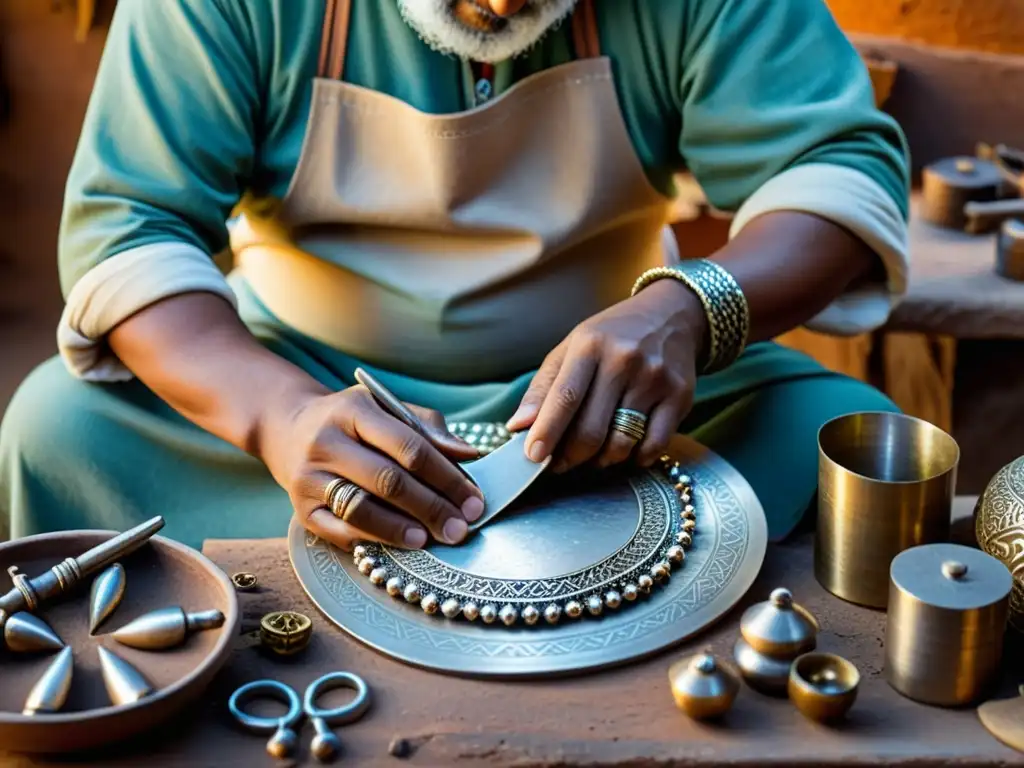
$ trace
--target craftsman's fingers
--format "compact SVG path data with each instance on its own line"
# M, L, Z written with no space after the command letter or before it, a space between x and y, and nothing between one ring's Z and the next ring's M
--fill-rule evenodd
M484 505L481 491L461 472L459 468L436 447L430 439L385 412L374 402L369 402L351 414L351 425L355 438L365 445L371 446L390 458L405 471L393 478L391 470L366 487L380 497L392 503L407 490L411 492L415 485L423 484L436 491L462 512L468 522L473 522L481 516ZM406 487L407 475L415 476L416 482ZM391 491L392 495L385 495L385 491ZM440 512L441 506L434 510Z
M642 368L643 358L636 346L628 343L613 343L604 345L597 372L587 392L583 405L558 449L554 467L554 472L564 472L588 462L600 453L608 440L614 413L631 383Z
M569 340L565 340L549 353L538 370L534 375L528 388L516 412L506 423L506 428L511 432L519 432L532 426L548 393L555 381L564 360Z
M667 450L670 442L677 432L681 423L692 408L693 400L693 387L688 383L677 387L675 392L659 404L649 418L645 437L636 451L637 462L646 467L652 466Z
M419 549L426 545L428 534L424 527L414 520L386 507L364 490L353 495L345 506L344 517L336 517L323 500L324 490L317 495L304 495L296 502L296 512L305 529L349 551L358 540L372 540L408 549ZM309 479L309 487L320 486L324 489L336 477L328 473L316 472Z
M399 513L404 513L423 524L435 539L456 545L465 538L468 528L464 513L447 498L423 483L402 466L391 459L358 443L348 440L337 446L329 459L315 464L317 478L323 473L343 478L368 492L374 503L382 503ZM324 504L328 502L323 496L323 483L304 478L299 484L299 492ZM353 515L361 522L367 514L360 509L362 503L370 500L359 499L357 503L348 504L342 513L343 519L354 524ZM482 510L483 503L476 496L468 498L463 507L477 520ZM478 509L474 509L471 500L475 500Z
M683 379L670 372L664 361L658 357L647 356L640 360L636 366L627 391L618 407L642 414L649 422L656 407L667 398L682 396L685 389L685 383ZM605 467L624 462L629 458L642 440L638 440L613 427L609 431L607 440L596 462L598 466ZM650 427L649 424L644 424L645 436Z
M428 430L428 437L431 441L445 456L454 461L467 461L479 458L480 454L478 449L449 431L443 414L435 410L412 405L407 403L407 407L417 416Z
M533 462L542 462L555 451L583 403L598 368L601 350L601 337L584 332L577 332L572 335L559 371L544 398L543 402L526 440L526 453Z

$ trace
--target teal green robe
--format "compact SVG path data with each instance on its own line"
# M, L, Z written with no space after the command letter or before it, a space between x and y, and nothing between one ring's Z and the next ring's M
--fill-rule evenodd
M225 223L243 195L282 197L294 171L304 136L320 38L323 0L119 0L68 183L59 244L60 278L65 296L95 265L133 248L177 239L216 255L229 243ZM907 215L908 165L904 137L892 119L875 109L867 70L820 0L759 3L748 0L600 0L597 5L603 53L611 58L626 126L643 167L656 188L671 195L674 174L688 169L716 208L734 210L773 175L805 163L828 163L858 169L879 184ZM33 373L17 393L0 428L0 525L16 536L67 528L125 528L156 513L167 517L166 534L198 547L204 538L284 536L290 513L288 498L257 461L185 421L139 383L89 383L74 379L56 358ZM816 431L823 422L844 412L894 409L891 401L864 384L826 371L809 359L771 344L758 344L731 370L699 381L697 407L682 428L726 458L744 474L762 500L773 536L788 534L808 508L816 488ZM349 82L390 94L428 112L455 112L471 107L472 82L467 64L430 50L402 20L394 0L354 0L345 76ZM510 381L462 386L414 380L398 371L377 372L401 396L460 419L503 420L512 413L529 380L528 374ZM349 386L354 360L283 327L239 281L240 314L261 341L332 387ZM534 72L572 59L571 35L567 25L552 31L525 57L497 68L498 91Z

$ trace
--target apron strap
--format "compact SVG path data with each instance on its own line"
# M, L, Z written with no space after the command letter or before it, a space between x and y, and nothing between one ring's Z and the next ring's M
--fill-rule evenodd
M318 77L338 80L342 78L344 68L351 8L351 0L325 0L325 12L322 31L322 38L317 71Z
M573 40L577 57L581 59L586 58L597 58L601 56L600 39L594 0L579 0L572 17Z

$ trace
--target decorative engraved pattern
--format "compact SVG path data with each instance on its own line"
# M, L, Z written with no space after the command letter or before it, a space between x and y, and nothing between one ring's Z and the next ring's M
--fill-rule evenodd
M665 480L656 480L652 472L629 478L640 507L640 520L636 532L626 545L606 559L578 572L555 578L524 581L520 580L483 578L448 565L428 552L382 548L375 550L389 572L420 584L422 593L434 592L441 598L449 597L522 605L540 601L583 599L590 595L634 579L664 557L664 553L678 529L680 503Z
M684 635L683 621L710 607L744 568L750 544L751 521L733 489L707 464L683 466L694 479L695 500L701 512L701 535L695 539L682 575L629 611L629 621L619 621L614 613L607 621L562 624L539 631L498 632L463 624L464 630L457 630L458 623L438 621L409 606L396 603L388 595L368 585L351 563L351 556L310 534L304 534L305 551L292 553L297 558L306 558L306 563L297 563L297 572L317 582L304 585L325 612L349 632L367 639L383 651L430 666L481 670L484 665L467 659L485 662L489 671L503 668L526 669L525 659L543 659L546 667L568 668L584 656L596 664L611 656L627 657L633 648L663 646L662 636L679 628L676 640ZM691 624L684 628L688 633L700 628ZM692 567L697 553L700 567ZM718 616L712 611L707 621ZM748 567L746 577L753 577Z
M976 534L980 548L1003 562L1010 570L1014 578L1013 587L1010 598L1010 621L1019 630L1024 632L1024 456L1000 470L991 481L980 501L976 523Z

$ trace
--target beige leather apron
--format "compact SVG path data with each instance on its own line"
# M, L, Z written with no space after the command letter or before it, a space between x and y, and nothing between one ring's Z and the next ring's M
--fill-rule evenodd
M483 106L456 114L428 115L395 98L341 81L351 0L328 0L323 42L304 147L289 190L272 217L243 214L232 229L232 247L242 274L265 306L285 324L336 349L382 369L439 382L499 381L533 369L580 322L626 297L637 275L665 259L662 237L672 202L651 186L636 155L620 111L609 59L600 56L592 0L582 0L572 19L578 60L531 76Z

